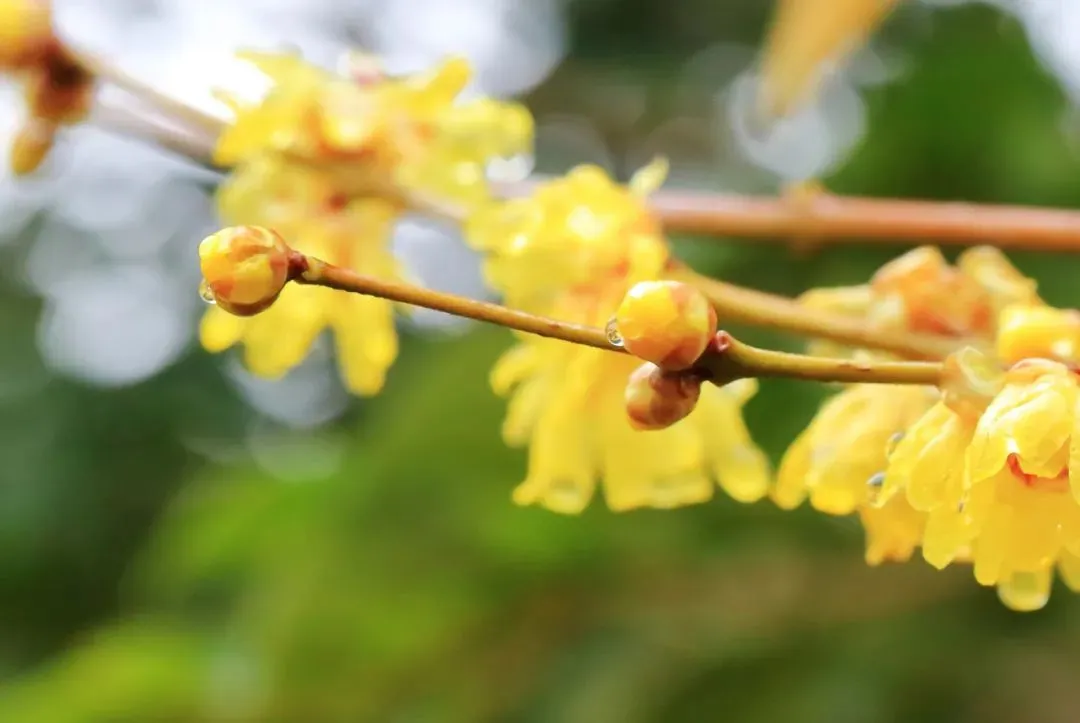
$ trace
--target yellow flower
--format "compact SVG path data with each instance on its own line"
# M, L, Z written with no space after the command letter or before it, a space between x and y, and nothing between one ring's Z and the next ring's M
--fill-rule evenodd
M489 200L486 167L495 158L532 152L533 119L522 106L483 98L460 104L455 101L470 79L471 69L466 61L454 57L425 74L400 78L381 77L368 83L320 70L295 56L249 53L240 54L273 80L274 86L254 107L231 95L219 92L218 97L233 109L237 120L220 136L214 158L221 165L234 165L272 151L315 164L335 180L338 188L352 195L362 193L400 196L402 191L431 194L439 201L473 204Z
M1080 383L1069 366L1042 358L1019 362L1001 377L1001 388L977 418L954 410L943 400L910 428L891 456L880 499L885 502L901 492L911 507L928 515L922 545L924 559L939 568L956 561L972 561L978 583L997 586L1002 601L1016 610L1040 609L1048 599L1055 564L1069 586L1079 590L1080 503L1070 488L1080 487L1080 436L1077 404L1080 399Z
M273 305L254 317L241 318L215 306L207 311L200 329L201 342L210 352L218 352L240 342L245 346L245 365L255 374L271 378L281 376L304 359L317 336L328 327L334 331L341 372L347 387L356 394L374 394L382 388L386 372L398 353L392 303L382 299L338 292L318 286L287 285ZM399 275L398 266L385 243L398 209L378 198L343 199L321 175L303 166L270 157L241 167L219 188L219 214L228 223L246 222L275 229L298 251L368 274L389 278Z
M807 429L796 438L781 462L772 498L782 508L794 508L808 496L811 504L816 510L835 515L849 515L867 503L871 492L867 483L886 468L888 446L932 405L938 395L932 388L889 385L851 385L825 402Z
M940 565L966 558L968 538L953 543L939 532L957 514L944 508L933 511L925 496L958 484L962 477L941 478L949 464L942 461L967 445L953 410L984 409L987 384L996 391L985 370L967 353L950 360L960 383L946 388L943 396L934 390L895 386L851 385L824 404L809 427L795 440L782 460L772 498L780 507L793 508L809 497L811 505L824 513L842 515L858 512L867 534L867 558L873 565L886 560L905 560L922 544L924 557ZM910 331L994 341L1015 351L1046 348L1046 334L1054 332L1062 349L1061 319L1048 320L1034 282L1020 274L999 251L987 247L963 252L952 267L935 247L922 247L903 255L881 268L867 285L811 290L800 299L804 305L830 313L861 317L866 325L885 331ZM900 443L907 449L919 449L924 456L915 472L889 459L889 449ZM818 342L811 353L836 356L876 357L882 354ZM904 477L907 495L896 495L897 480ZM927 436L927 429L948 431L943 437Z
M239 56L255 64L273 83L261 101L252 105L222 92L218 96L234 110L235 119L218 139L213 160L233 170L218 192L219 214L227 225L264 226L281 234L298 251L371 276L393 279L401 272L387 245L389 235L410 194L423 192L425 201L470 205L489 201L485 167L495 156L529 152L532 140L532 120L522 107L483 99L463 104L454 102L471 75L467 62L452 58L427 74L391 79L374 70L339 76L310 65L297 56L247 53ZM239 319L216 307L208 312L201 327L201 341L209 351L219 351L243 342L246 364L255 374L278 377L302 361L316 337L327 327L334 332L342 375L349 390L363 395L378 392L398 351L392 304L382 299L344 294L320 287L289 285L268 310L250 319Z
M1035 282L1019 272L999 250L988 247L971 248L960 254L955 265L950 265L938 249L933 247L919 247L897 258L882 267L866 285L810 290L799 299L805 306L825 312L859 317L869 326L883 331L896 330L969 338L993 338L1002 310L1011 305L1041 305ZM842 356L851 352L835 344L818 342L810 346L811 353L826 356Z
M633 430L623 404L628 378L641 363L635 357L524 335L519 343L501 358L491 374L495 392L511 397L502 433L509 445L530 447L527 478L513 493L518 504L539 504L555 511L573 514L584 510L600 483L609 506L615 510L686 505L711 499L716 480L732 497L749 503L765 495L770 477L766 459L753 443L741 415L742 406L756 393L756 381L746 380L721 388L705 384L695 410L683 420L658 432ZM492 206L474 215L467 226L467 240L487 253L486 271L492 286L504 294L509 305L579 324L604 327L634 283L661 278L668 259L668 246L658 226L645 207L642 197L662 180L663 166L654 165L640 171L627 190L612 182L599 168L583 167L539 188L533 196Z

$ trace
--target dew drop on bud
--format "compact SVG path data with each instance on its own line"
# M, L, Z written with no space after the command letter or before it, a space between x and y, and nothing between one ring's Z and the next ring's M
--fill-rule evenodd
M623 347L624 342L623 338L619 332L617 320L616 318L612 318L607 323L605 327L605 332L607 339L612 345L620 348Z
M213 292L209 285L204 278L199 285L198 292L201 299L205 302L212 305L217 303Z

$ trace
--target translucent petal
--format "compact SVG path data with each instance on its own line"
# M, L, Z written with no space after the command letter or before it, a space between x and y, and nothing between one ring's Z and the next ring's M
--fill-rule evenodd
M879 495L880 500L885 501L890 499L899 492L906 490L913 479L914 472L919 464L924 450L941 432L945 425L949 423L955 415L948 407L939 402L932 407L910 427L896 445L889 457L884 482Z
M279 377L302 362L314 341L325 327L325 319L323 303L333 293L325 289L290 285L286 287L277 302L267 310L251 319L244 337L245 353L245 364L253 374L270 378Z
M703 389L697 407L685 422L695 426L704 442L712 472L723 490L736 500L742 502L753 502L761 499L767 494L772 481L771 467L766 457L753 441L743 418L741 405L713 385L706 385Z
M784 454L777 475L776 483L770 492L770 497L776 505L783 509L793 509L799 506L807 496L805 480L810 468L810 464L812 448L812 440L810 435L804 431L792 444Z
M507 445L514 447L525 445L529 440L536 423L542 414L551 391L551 385L543 379L538 378L529 380L518 387L509 401L502 428L503 438Z
M200 343L208 352L215 353L223 351L240 341L247 325L247 320L229 313L217 307L208 308L201 321L199 332Z
M1063 581L1069 589L1075 592L1080 592L1080 556L1070 553L1063 553L1058 560L1058 569Z
M1012 508L1005 505L995 505L991 511L974 548L974 575L979 584L989 586L998 583L1007 556L1012 526Z
M658 156L647 165L635 172L631 178L628 185L631 192L639 196L647 196L660 188L663 184L668 175L670 165L666 157Z
M1028 385L1007 385L991 403L978 422L972 442L967 455L967 466L970 483L975 483L994 476L1004 467L1011 447L1008 432L1014 424L1005 415L1025 405L1036 394ZM1007 420L1006 425L1002 424L1002 418Z
M1007 414L1009 436L1013 439L1020 462L1026 472L1039 476L1052 477L1057 475L1061 468L1051 469L1052 463L1060 450L1068 443L1074 423L1073 412L1075 405L1075 389L1072 384L1064 382L1060 385L1048 386L1043 393L1025 405Z
M1069 445L1069 457L1068 464L1069 474L1068 479L1073 498L1076 502L1080 504L1080 397L1074 403L1072 412L1073 416L1071 435Z
M927 517L922 549L924 559L934 567L941 569L953 562L968 546L971 540L969 527L962 512L956 507L942 506L929 513Z
M519 505L539 504L555 512L566 514L578 514L585 509L594 493L596 484L595 465L589 451L591 436L579 409L572 404L561 403L550 406L537 424L530 445L528 474L525 480L513 491L512 500Z
M998 595L1002 602L1010 609L1023 612L1035 611L1043 608L1049 600L1053 575L1051 566L1034 571L1015 572L1007 578L998 583Z
M347 387L351 392L367 395L376 393L382 388L387 370L392 364L398 352L398 341L393 318L393 306L385 300L367 296L343 294L333 300L332 319L340 368Z
M861 507L858 513L866 534L865 557L867 564L875 566L887 561L898 562L908 561L922 540L925 521L925 515L913 509L902 496L897 496L881 507Z
M930 511L940 506L956 507L961 499L965 452L971 435L970 428L958 417L954 415L941 428L939 434L927 442L912 464L907 484L907 499L916 510Z

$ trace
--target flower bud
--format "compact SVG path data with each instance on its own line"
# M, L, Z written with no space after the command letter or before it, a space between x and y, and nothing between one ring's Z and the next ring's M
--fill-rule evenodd
M625 349L633 355L667 370L681 370L690 368L706 349L716 329L717 318L715 311L703 293L691 285L673 281L645 281L637 284L628 291L614 316L614 327Z
M625 406L632 427L639 430L659 430L669 427L687 416L693 411L700 396L702 380L696 376L685 373L666 371L651 363L646 363L637 368L629 377L625 392Z
M989 293L972 278L963 274L949 264L937 248L927 246L914 249L883 266L872 278L871 287L880 302L891 302L901 306L907 329L951 336L983 333L990 329L994 320Z
M236 316L250 316L265 310L274 302L288 281L290 249L280 235L270 229L253 226L239 226L224 229L204 239L199 247L200 264L207 298Z
M998 356L1008 365L1027 358L1039 357L1071 362L1080 361L1080 312L1039 305L1020 304L1006 307L999 316L996 349Z

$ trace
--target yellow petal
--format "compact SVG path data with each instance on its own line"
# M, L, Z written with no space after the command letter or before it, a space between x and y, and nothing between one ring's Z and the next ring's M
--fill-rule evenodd
M1069 448L1068 468L1069 472L1069 483L1073 498L1076 502L1080 504L1080 397L1078 397L1072 408L1073 420Z
M1061 470L1059 452L1068 444L1074 424L1073 414L1076 399L1075 388L1071 382L1046 387L1043 393L1022 407L1014 410L1008 414L1002 425L1008 424L1008 434L1014 441L1017 454L1024 472L1044 477L1056 477Z
M241 339L247 325L248 320L229 313L217 307L212 307L206 311L200 323L199 336L201 345L209 352L216 353L223 351L235 344Z
M962 512L958 508L941 506L928 514L922 546L923 557L929 564L941 570L954 561L970 543L969 531Z
M767 458L752 440L742 415L742 408L738 401L712 385L704 385L696 410L685 421L695 426L705 443L707 455L711 462L711 470L721 488L734 499L741 502L752 502L762 499L768 492L772 479L771 468Z
M565 514L579 514L586 508L594 493L596 482L595 465L589 453L592 437L579 408L572 404L558 403L550 406L537 424L530 445L527 477L514 491L512 497L515 504L522 505L539 504L554 512Z
M995 584L999 581L1008 551L1012 525L1012 508L1005 505L995 505L980 533L974 551L974 576L979 584L989 586Z
M249 325L244 337L245 351L245 364L252 373L269 378L279 377L301 363L308 353L313 342L325 327L325 316L320 302L335 292L315 287L303 287L290 285L285 289L276 303L267 310L249 320Z
M967 473L971 485L994 476L1005 467L1008 456L1012 450L1008 433L1015 427L1015 417L1006 416L1023 407L1038 393L1029 385L1010 384L1005 387L991 403L980 418L970 447L967 453Z
M1080 592L1080 557L1071 553L1063 553L1058 561L1058 569L1063 581L1069 589L1075 592Z
M904 492L914 480L914 472L920 462L924 449L934 441L941 433L943 428L953 420L956 415L940 401L932 407L909 428L898 442L889 457L884 481L878 496L879 502L886 502L898 493Z
M807 496L805 481L810 468L811 454L811 437L805 430L792 444L784 454L777 475L776 483L770 491L770 497L775 504L783 509L793 509L799 506Z
M393 306L385 300L367 296L339 294L331 307L331 316L340 366L347 388L354 393L367 395L377 393L383 385L386 372L396 357L398 349L398 341L393 318Z
M528 380L519 386L510 398L502 427L502 436L507 446L518 447L527 444L542 413L552 391L552 385L542 378Z
M863 507L859 509L859 515L866 534L865 557L867 564L875 566L887 561L898 562L908 561L922 538L926 515L911 508L902 496L893 499L881 507Z
M1047 567L1035 571L1015 572L998 584L998 595L1002 602L1010 609L1023 612L1034 611L1044 608L1049 599L1052 582L1052 567Z
M664 182L669 172L669 163L666 157L656 156L651 162L634 173L630 180L628 185L631 192L639 196L647 196L660 188Z
M780 0L767 44L763 66L762 110L770 117L784 117L812 93L824 68L858 47L876 29L899 0L831 0L827 12L817 3L800 0Z
M965 455L970 436L969 428L960 418L954 415L944 423L938 435L928 442L911 466L907 486L907 497L910 504L917 510L929 511L941 506L955 507L958 503L962 488Z

